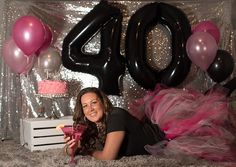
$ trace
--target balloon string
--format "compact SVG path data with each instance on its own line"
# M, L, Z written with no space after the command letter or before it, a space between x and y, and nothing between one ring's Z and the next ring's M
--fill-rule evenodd
M38 63L37 67L41 67L39 66L40 64L40 59L38 58L37 64Z
M28 56L27 59L27 67L26 65L27 69L26 67L27 71L26 69L26 75L27 79L29 79L28 76L29 70L28 69L30 65L29 66L30 60Z

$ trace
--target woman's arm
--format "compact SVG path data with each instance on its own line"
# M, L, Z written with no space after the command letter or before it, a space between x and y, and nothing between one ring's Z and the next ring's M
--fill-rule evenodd
M102 151L94 151L91 155L97 159L104 160L113 160L117 158L119 151L125 135L125 131L115 131L107 134L106 138L105 145Z

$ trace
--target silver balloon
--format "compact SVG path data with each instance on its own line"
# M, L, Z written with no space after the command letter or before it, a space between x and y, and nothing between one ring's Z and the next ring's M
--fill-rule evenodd
M43 51L39 54L38 61L38 67L40 71L42 71L50 73L54 73L58 72L62 63L60 52L55 48L51 47L47 49L48 50Z

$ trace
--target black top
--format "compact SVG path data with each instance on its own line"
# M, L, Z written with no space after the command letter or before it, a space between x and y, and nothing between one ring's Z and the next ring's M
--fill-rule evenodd
M152 124L149 120L144 121L144 122L140 121L131 115L125 110L120 108L115 107L113 111L108 115L107 120L107 133L108 133L116 131L125 131L125 137L119 151L119 156L124 156L141 155L148 154L148 153L144 148L144 146L148 144L152 145L164 139L164 133L160 131L160 130L157 125Z

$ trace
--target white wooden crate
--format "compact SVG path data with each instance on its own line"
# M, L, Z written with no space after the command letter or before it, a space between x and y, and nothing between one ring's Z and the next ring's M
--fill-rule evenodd
M55 119L37 118L21 119L20 122L20 140L21 144L32 151L38 150L42 150L58 148L62 148L64 145L64 140L63 136L64 136L62 131L56 129L56 126L60 124L71 125L73 124L72 116L67 116L59 119Z

